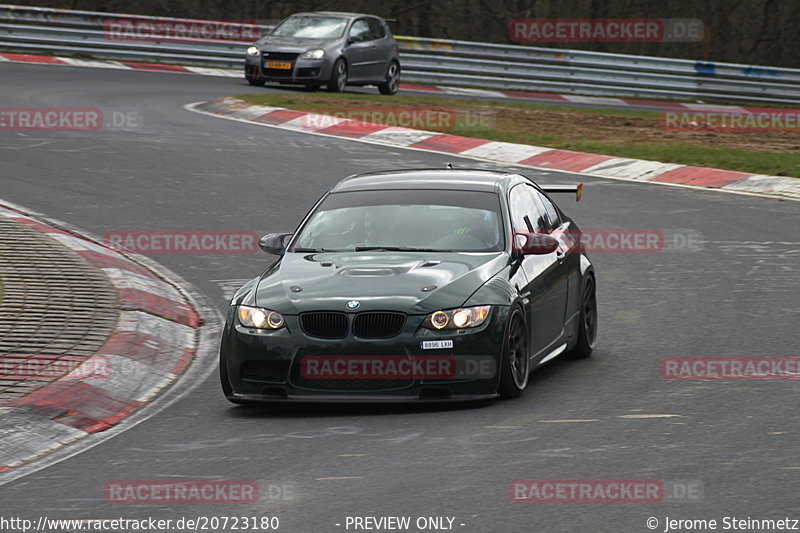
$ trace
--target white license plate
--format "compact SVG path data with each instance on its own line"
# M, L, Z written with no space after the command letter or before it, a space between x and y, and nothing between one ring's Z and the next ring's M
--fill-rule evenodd
M434 340L430 341L421 341L421 348L425 350L434 349L445 349L453 347L453 340Z

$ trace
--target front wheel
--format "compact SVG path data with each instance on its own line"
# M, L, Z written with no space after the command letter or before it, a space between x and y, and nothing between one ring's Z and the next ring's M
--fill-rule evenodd
M340 58L335 62L330 80L327 83L327 90L330 92L344 92L346 87L347 82L348 70L346 62Z
M595 282L593 277L590 273L586 279L581 297L581 306L578 330L578 337L575 347L570 354L573 359L583 359L591 356L596 339L598 318Z
M500 381L498 392L502 398L518 398L527 386L530 372L530 361L528 339L528 330L523 312L519 307L513 307L508 318L506 338L500 365Z
M399 87L400 67L398 63L393 61L390 64L387 70L384 82L377 85L380 94L387 95L393 95L397 93Z

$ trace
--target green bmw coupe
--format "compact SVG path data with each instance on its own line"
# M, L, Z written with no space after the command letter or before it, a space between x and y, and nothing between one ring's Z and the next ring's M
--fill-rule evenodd
M221 343L220 376L224 395L234 403L295 401L306 402L425 402L517 397L525 390L532 370L563 353L582 359L591 355L597 332L597 312L594 269L581 244L580 228L548 197L548 192L581 192L581 186L540 187L522 174L449 169L389 171L357 175L344 179L318 201L293 234L269 234L261 238L260 248L279 257L264 273L245 284L231 300Z

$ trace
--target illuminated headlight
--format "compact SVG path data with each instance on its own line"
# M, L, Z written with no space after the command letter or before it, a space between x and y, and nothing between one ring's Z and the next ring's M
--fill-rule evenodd
M247 48L247 54L250 55L258 55L259 53L260 52L258 47L254 46L251 46Z
M425 328L438 330L447 329L459 329L475 327L482 325L488 318L491 306L476 306L478 307L460 308L449 310L439 310L434 312L427 316L423 324Z
M325 54L324 50L320 49L313 49L305 52L300 55L300 59L319 59L323 58Z
M261 329L279 329L285 326L285 321L283 317L280 313L266 309L241 305L237 311L238 320L243 326Z

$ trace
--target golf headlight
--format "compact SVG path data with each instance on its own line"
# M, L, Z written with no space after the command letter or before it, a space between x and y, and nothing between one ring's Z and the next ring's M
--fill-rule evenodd
M237 311L238 319L241 325L261 329L279 329L285 326L285 320L281 314L267 309L240 305Z
M260 52L258 47L254 46L251 46L247 48L247 54L250 55L258 55L259 53Z
M446 329L459 329L475 327L482 325L488 318L491 306L478 306L476 307L460 308L449 310L439 310L432 313L426 317L423 326L429 329L439 330Z
M313 49L305 52L300 55L300 59L319 59L323 58L325 54L324 50L320 49Z

